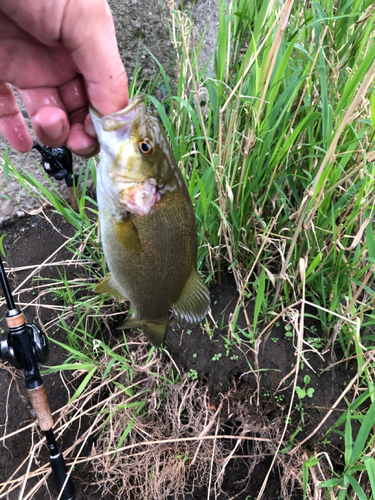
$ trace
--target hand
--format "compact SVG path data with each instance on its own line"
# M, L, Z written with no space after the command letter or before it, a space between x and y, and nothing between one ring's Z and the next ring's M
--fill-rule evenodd
M127 76L119 55L112 16L106 0L0 0L0 132L15 149L25 153L32 148L31 136L13 94L12 85L16 87L28 113L38 141L50 147L57 147L65 144L77 154L88 157L96 153L98 146L88 109L89 101L101 114L106 115L122 109L128 102Z

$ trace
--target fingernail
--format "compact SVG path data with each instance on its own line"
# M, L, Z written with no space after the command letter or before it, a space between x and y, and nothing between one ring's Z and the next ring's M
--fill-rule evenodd
M99 145L97 144L95 144L79 150L80 151L75 151L76 154L83 157L88 158L92 156L97 155L99 151Z
M56 139L60 137L63 131L64 125L63 120L60 119L55 122L46 124L40 124L41 129L45 135L52 139Z
M97 135L93 125L92 122L87 122L85 123L85 127L84 129L85 133L94 138L97 138Z
M90 115L87 115L87 116L84 123L84 130L86 134L94 138L97 138L97 135L93 124L92 119Z

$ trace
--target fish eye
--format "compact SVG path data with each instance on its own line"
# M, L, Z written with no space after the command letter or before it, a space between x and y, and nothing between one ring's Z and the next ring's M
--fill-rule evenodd
M139 142L139 148L140 152L144 155L151 155L154 151L154 145L147 137Z

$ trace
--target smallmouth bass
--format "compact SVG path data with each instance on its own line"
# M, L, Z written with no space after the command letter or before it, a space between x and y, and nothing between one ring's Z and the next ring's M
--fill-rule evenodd
M94 291L98 293L104 293L129 300L134 310L133 316L120 327L124 329L141 327L150 341L157 347L163 342L167 327L168 313L171 309L175 318L181 325L192 326L200 322L207 314L210 304L209 292L196 269L197 238L195 218L189 192L159 121L144 105L142 96L137 96L126 108L111 115L102 117L95 109L89 109L100 145L100 160L97 177L97 197L99 209L100 234L105 256L110 272Z

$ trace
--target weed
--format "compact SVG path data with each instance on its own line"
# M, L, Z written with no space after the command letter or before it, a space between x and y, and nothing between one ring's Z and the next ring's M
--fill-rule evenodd
M286 339L294 337L293 336L292 326L290 324L286 324L288 325L285 325L285 331L284 335Z
M285 398L283 397L285 396L276 394L274 397L275 401L280 404L281 403L283 402Z
M198 378L198 374L197 370L193 369L190 369L188 375L188 377L194 380L197 380Z
M301 400L305 398L306 396L310 398L313 398L314 388L310 387L307 386L310 382L310 376L305 374L304 379L304 384L303 388L296 386L296 393L299 399Z

